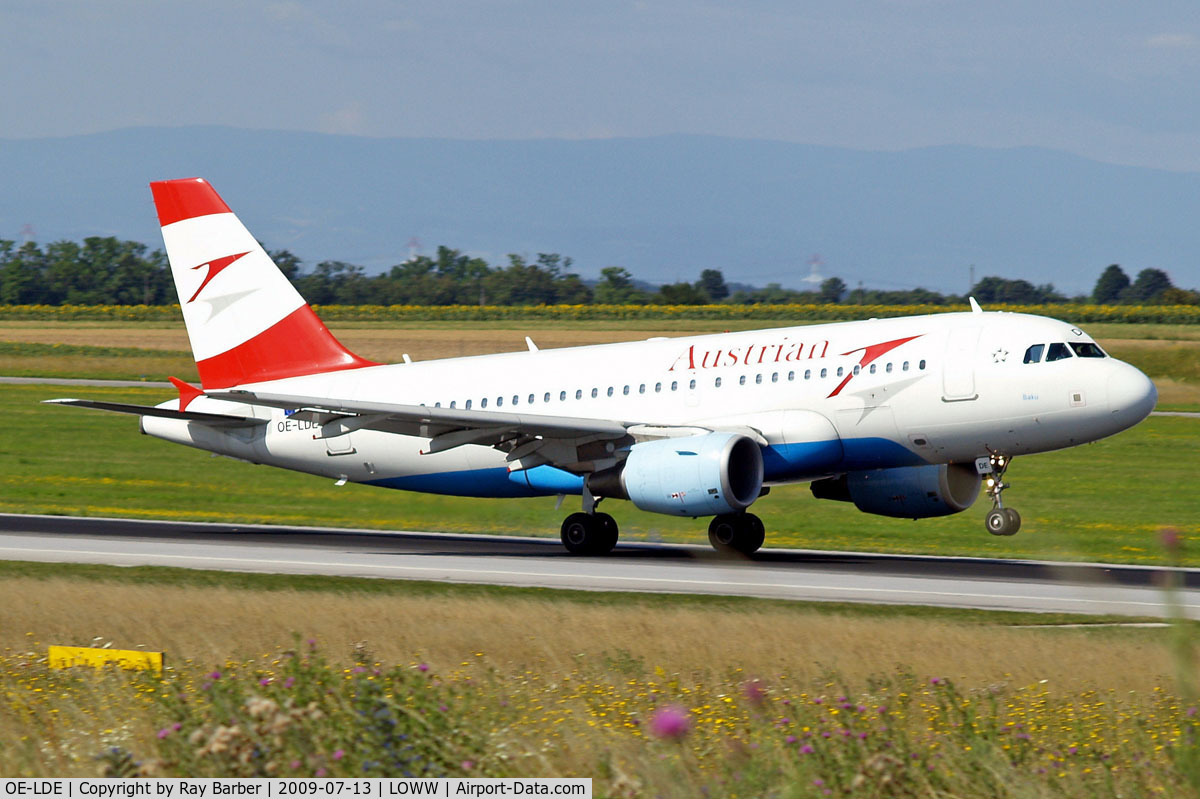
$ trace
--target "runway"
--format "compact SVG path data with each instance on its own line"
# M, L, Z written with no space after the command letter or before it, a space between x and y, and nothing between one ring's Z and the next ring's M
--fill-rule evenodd
M1166 615L1162 583L1167 574L1184 586L1179 596L1187 616L1200 619L1200 571L1124 566L765 549L752 559L721 557L706 547L663 544L623 543L607 558L581 558L567 555L556 540L426 533L173 522L0 514L0 558L7 560L108 564L120 566L156 565L198 569L422 580L581 590L683 593L815 601L865 602L1001 610L1160 617Z

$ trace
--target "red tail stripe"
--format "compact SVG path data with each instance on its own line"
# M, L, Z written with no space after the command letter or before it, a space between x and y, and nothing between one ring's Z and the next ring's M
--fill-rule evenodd
M324 326L309 306L304 305L262 333L224 353L196 362L204 390L226 388L244 384L377 365L346 350Z
M231 211L214 189L202 178L191 178L154 182L150 183L161 227L186 219L220 213L227 213Z

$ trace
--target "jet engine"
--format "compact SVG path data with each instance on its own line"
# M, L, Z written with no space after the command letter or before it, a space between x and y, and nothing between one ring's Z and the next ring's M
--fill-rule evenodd
M835 478L829 478L813 482L810 487L813 495L819 498L853 502L859 510L878 515L914 519L950 515L967 509L974 503L980 493L981 479L973 464L955 463L854 472Z
M589 476L586 487L596 495L629 499L640 509L659 513L692 517L715 515L743 511L761 495L764 472L762 453L756 441L741 434L716 432L703 435L662 439L634 444L623 465Z

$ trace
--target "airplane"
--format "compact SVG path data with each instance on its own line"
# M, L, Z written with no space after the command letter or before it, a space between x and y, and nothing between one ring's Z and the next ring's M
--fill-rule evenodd
M749 509L775 485L807 482L816 498L851 502L862 512L914 520L952 514L971 508L982 490L993 504L984 521L990 534L1013 535L1022 524L1019 513L1003 503L1004 476L1014 457L1075 446L1118 433L1142 421L1157 403L1156 387L1139 369L1109 356L1079 327L1047 317L983 310L972 298L970 311L541 350L527 337L525 351L385 365L362 358L340 344L212 187L200 177L150 183L201 386L170 378L179 395L153 407L70 398L48 402L137 415L142 433L241 460L380 487L470 497L581 496L581 510L565 517L559 535L568 552L579 555L608 554L618 542L618 523L597 507L606 499L625 499L641 510L691 518L711 517L708 541L718 552L751 555L765 543L765 525Z

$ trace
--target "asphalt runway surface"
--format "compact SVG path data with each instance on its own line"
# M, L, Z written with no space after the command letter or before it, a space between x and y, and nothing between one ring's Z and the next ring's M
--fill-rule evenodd
M1169 580L1183 587L1175 595L1187 616L1200 619L1200 571L1128 566L766 549L751 558L721 556L705 546L624 542L608 557L586 558L568 555L557 540L425 533L0 514L0 558L7 560L107 564L122 566L151 565L235 571L424 580L567 589L680 593L756 597L811 601L842 601L1021 611L1160 617L1168 615L1162 586Z

